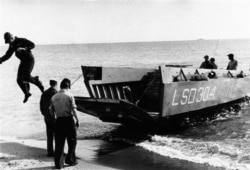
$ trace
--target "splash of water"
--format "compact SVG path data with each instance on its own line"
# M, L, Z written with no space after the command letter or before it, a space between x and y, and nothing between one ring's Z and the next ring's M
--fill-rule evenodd
M178 134L164 135L156 135L152 136L150 140L145 141L138 144L137 145L145 149L159 154L167 157L190 161L191 162L203 164L208 164L215 167L221 167L227 169L250 170L250 145L249 147L250 139L250 115L249 100L244 101L246 102L239 103L238 107L231 107L218 113L214 120L207 121L203 124L198 126L192 126L186 129Z

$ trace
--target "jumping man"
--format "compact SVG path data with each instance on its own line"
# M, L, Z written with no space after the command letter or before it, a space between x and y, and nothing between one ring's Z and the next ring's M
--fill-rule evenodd
M36 85L43 93L44 89L44 88L38 76L32 77L31 74L32 71L35 63L34 57L31 51L35 46L35 44L27 39L23 38L14 37L11 33L7 32L4 35L5 43L10 45L5 55L0 58L0 64L5 61L9 59L15 51L15 53L16 57L20 59L20 64L18 70L17 78L17 82L19 86L23 92L25 96L23 101L24 103L28 101L28 99L31 95L30 91L30 87L29 83L32 83Z

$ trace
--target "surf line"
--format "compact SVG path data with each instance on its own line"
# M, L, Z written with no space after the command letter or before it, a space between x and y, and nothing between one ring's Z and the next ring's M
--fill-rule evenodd
M196 103L208 101L213 100L215 100L216 86L212 88L208 87L200 87L199 89L195 88L188 89L188 88L183 90L182 93L181 97L177 97L180 95L175 95L178 93L176 89L175 89L172 102L172 106L183 105Z

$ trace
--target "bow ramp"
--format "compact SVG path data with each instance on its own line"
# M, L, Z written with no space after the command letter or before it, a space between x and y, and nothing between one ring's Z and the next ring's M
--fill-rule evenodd
M101 120L105 122L112 122L124 124L126 125L139 124L143 125L144 124L148 124L153 126L156 125L156 118L157 114L149 113L141 108L130 102L125 100L111 99L97 99L82 97L75 97L75 100L77 105L77 109L82 112L86 113L99 118Z

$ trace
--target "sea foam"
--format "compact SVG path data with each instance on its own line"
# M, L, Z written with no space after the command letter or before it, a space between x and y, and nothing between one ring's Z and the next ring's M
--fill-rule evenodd
M241 150L234 147L232 145L219 142L202 141L190 139L184 139L173 137L166 137L155 135L149 140L138 144L138 146L143 147L143 148L155 153L172 158L190 161L191 162L203 164L208 164L215 167L220 167L228 169L250 170L250 159L248 159L250 156L248 155L243 156L245 153Z

